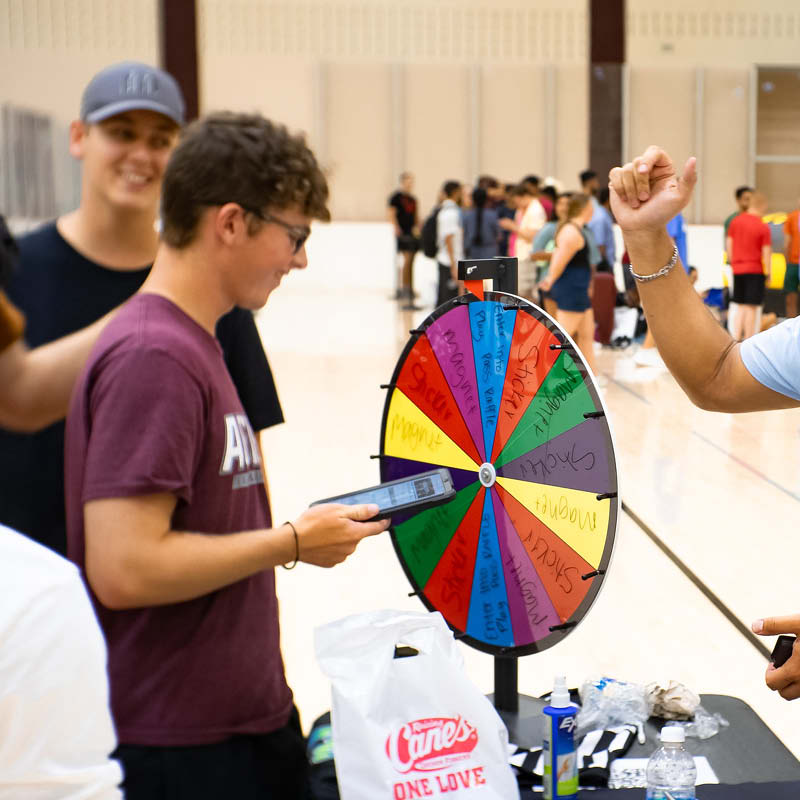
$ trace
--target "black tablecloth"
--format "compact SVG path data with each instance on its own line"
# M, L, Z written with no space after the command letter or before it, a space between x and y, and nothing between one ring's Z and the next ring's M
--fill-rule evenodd
M800 796L800 781L774 783L748 783L728 785L704 785L697 787L697 800L798 800ZM580 795L581 800L644 800L645 789L633 789L611 790L581 790ZM529 792L521 793L521 800L532 800L536 798L543 798L543 793Z

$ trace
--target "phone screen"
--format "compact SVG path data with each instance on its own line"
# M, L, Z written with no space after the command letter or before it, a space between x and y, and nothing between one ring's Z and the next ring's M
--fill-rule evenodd
M353 505L369 503L376 503L382 511L434 497L445 493L445 489L441 476L436 474L407 481L362 492L342 498L338 501L344 504Z

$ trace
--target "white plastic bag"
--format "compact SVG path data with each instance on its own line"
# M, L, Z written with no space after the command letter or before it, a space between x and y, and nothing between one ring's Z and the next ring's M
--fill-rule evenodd
M517 782L508 763L508 735L505 726L490 702L464 674L462 657L440 613L380 611L348 617L315 630L316 654L321 667L332 682L332 739L341 800L402 800L446 796L447 800L512 800L519 797ZM418 651L418 656L395 658L395 645L407 645Z

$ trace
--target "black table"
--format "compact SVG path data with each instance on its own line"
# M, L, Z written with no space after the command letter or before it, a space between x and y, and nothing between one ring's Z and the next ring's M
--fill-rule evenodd
M703 786L698 788L698 797L703 800L706 795L711 800L717 797L749 797L761 799L783 797L782 791L787 791L786 797L800 798L800 762L796 758L748 705L740 699L724 695L705 694L700 696L703 707L711 713L719 712L730 724L715 736L705 740L687 738L687 747L693 755L706 757L722 785L741 785L740 791L718 787ZM509 730L510 741L524 746L540 746L543 700L520 695L520 713L499 712ZM652 719L646 723L647 744L641 745L635 742L625 757L634 758L649 757L659 743L658 735L663 721ZM601 800L605 795L623 800L628 797L643 797L643 789L629 790L585 792L586 797ZM768 789L765 783L788 784ZM751 791L745 784L762 784ZM800 707L798 707L798 724L800 724ZM527 792L523 797L536 796Z

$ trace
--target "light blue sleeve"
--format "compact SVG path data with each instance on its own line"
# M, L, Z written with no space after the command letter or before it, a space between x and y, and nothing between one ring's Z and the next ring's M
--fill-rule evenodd
M614 237L613 226L610 215L606 214L603 225L603 243L606 249L606 262L613 266L616 259L616 247Z
M553 237L556 229L556 224L552 222L547 222L534 238L531 249L533 253L544 250Z
M740 349L741 357L746 368L757 381L776 392L800 401L800 316L783 322L742 342Z
M601 211L597 209L590 220L585 226L591 233L595 243L602 243L603 237L603 224L602 226L603 219Z
M687 239L685 221L680 213L668 222L666 227L667 233L673 240L678 249L680 258L686 272L688 273L689 269L687 246Z

